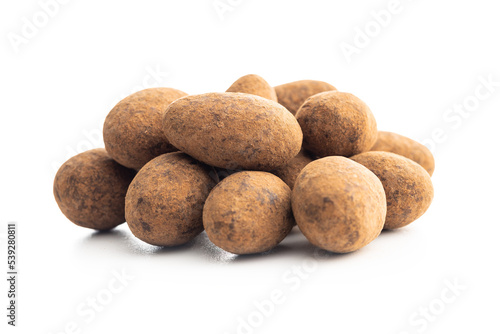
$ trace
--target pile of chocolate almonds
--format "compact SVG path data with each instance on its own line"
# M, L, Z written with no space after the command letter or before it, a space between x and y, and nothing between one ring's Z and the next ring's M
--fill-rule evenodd
M126 221L132 233L143 242L159 246L176 246L190 241L204 230L211 241L220 248L235 254L264 253L279 244L297 223L300 230L313 245L332 252L345 253L359 249L371 242L385 229L401 228L416 220L428 209L433 198L432 174L434 169L434 158L426 147L406 137L394 133L378 131L376 121L369 107L354 95L338 91L328 83L311 80L304 80L273 87L258 75L247 75L234 82L226 92L191 95L172 88L152 88L137 92L120 101L108 114L103 129L105 148L84 152L70 159L61 166L54 179L54 196L63 214L76 225L99 230L109 230Z

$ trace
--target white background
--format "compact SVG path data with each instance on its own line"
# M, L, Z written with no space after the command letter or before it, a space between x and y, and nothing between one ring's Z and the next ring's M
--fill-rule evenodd
M221 0L232 7L220 17L211 0L197 1L67 1L44 23L39 1L2 1L0 8L1 35L0 90L1 130L1 266L6 273L6 222L19 223L19 271L18 326L11 333L319 333L497 333L500 295L498 263L500 222L498 216L500 177L498 163L500 86L492 87L489 95L480 78L500 82L500 22L494 0L455 1L401 0L399 11L378 31L371 13L387 9L391 0L361 1L307 1ZM263 256L237 257L211 246L204 233L187 246L163 250L135 240L125 225L106 235L77 227L60 214L51 191L55 168L74 153L101 145L99 135L104 117L121 97L147 86L170 86L193 94L227 89L240 75L257 73L273 85L301 79L324 80L363 99L374 112L380 129L397 132L424 142L433 147L438 167L434 175L435 199L427 214L413 224L396 232L385 232L366 248L352 254L315 259L314 250L296 229L276 250ZM358 29L369 28L372 36L348 61L340 46L354 43ZM283 292L283 303L274 305L272 314L262 314L254 303L269 299L274 289ZM132 278L121 291L109 294L108 286L115 274L124 270ZM10 40L23 34L23 27L34 18L40 27L15 47ZM92 318L85 303L97 296L108 303ZM6 280L1 279L2 333L6 327ZM465 103L471 111L461 115L446 110ZM451 283L460 285L457 291L446 290ZM431 308L427 319L419 313ZM253 324L243 328L240 321ZM474 97L478 88L482 99Z

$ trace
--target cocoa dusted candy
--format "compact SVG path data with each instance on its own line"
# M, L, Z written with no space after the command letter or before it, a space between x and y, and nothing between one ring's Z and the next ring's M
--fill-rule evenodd
M205 204L203 212L203 223L209 239L217 246L229 252L237 254L250 254L268 251L277 245L285 238L292 228L294 223L291 207L291 192L289 187L275 175L266 172L250 171L243 171L229 176L222 181L211 192Z
M384 187L387 200L387 215L384 229L395 229L408 225L424 214L431 204L434 194L431 178L428 172L421 166L412 160L396 154L388 152L368 152L352 157L351 159L361 164L370 170L379 177Z
M301 172L296 180L292 195L292 206L295 219L298 226L302 232L311 243L325 250L338 253L345 253L357 250L367 245L379 235L383 228L386 215L386 198L382 184L375 174L363 166L345 157L336 156L322 158L309 163Z
M257 75L253 74L249 74L244 76L240 78L231 85L225 92L235 92L251 94L266 98L271 100L277 102L277 98L276 93L273 87L268 84L263 78Z
M297 121L284 107L273 101L254 95L242 93L209 93L198 95L192 95L177 100L169 105L164 115L163 122L166 137L176 148L207 164L221 168L271 171L286 164L300 151L302 140L302 132Z
M125 221L125 196L130 183L136 174L134 170L122 166L111 158L105 149L99 148L81 153L71 158L60 167L55 177L53 187L54 196L61 211L68 219L77 225L88 228L99 230L110 230Z
M135 93L121 100L108 114L105 121L103 131L103 136L105 147L108 152L116 161L124 166L138 170L145 164L157 156L166 153L177 151L177 149L169 143L164 134L162 128L162 116L164 111L170 103L179 98L187 95L186 93L172 88L150 88Z
M303 147L320 157L339 155L349 157L369 150L374 144L377 138L377 125L374 117L371 111L365 103L355 96L351 94L342 92L332 91L317 94L307 99L296 114L297 119L302 129L304 140Z
M425 146L416 141L404 136L391 132L379 131L377 140L370 150L371 151L383 151L398 154L414 161L422 166L432 177L435 167L435 161L433 155L429 149Z
M314 160L305 150L301 150L296 156L285 165L276 170L272 172L279 177L292 189L293 189L295 181L302 169L308 164Z
M291 82L274 87L277 97L279 103L288 109L294 116L306 99L316 94L327 91L336 91L337 89L330 84L322 81L312 80L301 80L299 81Z
M132 182L126 195L125 214L129 228L136 237L147 243L158 246L174 246L183 244L191 240L203 231L202 212L204 203L210 191L218 182L217 174L213 168L202 163L181 152L176 152L162 155L152 160L142 168Z

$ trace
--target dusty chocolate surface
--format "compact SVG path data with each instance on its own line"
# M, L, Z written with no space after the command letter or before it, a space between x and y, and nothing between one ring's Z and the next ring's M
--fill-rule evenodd
M424 214L431 204L434 194L433 186L429 173L421 166L412 160L396 154L388 152L368 152L352 157L351 159L363 165L372 171L381 180L386 194L387 204L387 215L384 229L395 229L408 225Z
M202 212L204 203L210 191L218 182L217 175L213 168L198 161L181 152L176 152L162 155L148 162L138 173L132 182L126 196L125 214L128 225L133 234L140 239L150 244L160 246L174 246L186 243L203 231Z
M244 171L229 176L219 183L210 194L205 204L203 212L203 223L209 239L217 246L227 251L237 254L247 254L264 252L270 250L282 241L290 231L294 223L291 207L291 192L289 187L275 175L266 172L250 171Z
M163 122L165 134L170 142L180 150L205 163L220 168L258 170L269 171L283 166L300 151L302 139L302 132L296 119L283 107L277 103L258 96L241 93L209 93L198 95L192 95L177 100L168 107L164 115Z
M242 77L235 81L225 92L234 92L245 93L259 96L277 102L277 98L276 93L273 87L268 84L263 78L257 75L253 74L249 74Z
M316 94L327 91L333 91L337 90L335 87L325 82L314 80L302 80L288 83L274 87L277 96L278 102L286 108L293 114L294 116L306 99Z
M302 232L311 243L325 250L340 253L352 252L365 246L376 238L383 228L386 215L386 200L383 186L379 179L373 173L363 166L345 157L336 156L319 159L310 163L302 170L297 179L292 194L292 207L296 222Z
M164 111L170 103L179 98L187 95L186 93L172 88L151 88L140 91L129 96L118 103L110 112L106 118L104 125L103 134L106 149L111 156L118 162L124 166L138 170L149 161L155 157L165 153L176 151L178 150L167 141L162 129L162 116Z
M354 155L367 151L373 146L377 138L377 125L374 117L371 111L366 104L354 95L347 93L332 91L317 94L307 100L297 112L296 117L303 131L303 147L314 154L320 157L331 156L344 156L348 157Z
M134 170L124 167L113 160L104 149L94 149L77 155L71 158L62 165L55 176L53 187L54 196L61 211L70 221L80 226L98 230L107 230L115 227L125 221L125 196L129 185L136 173Z
M291 189L293 189L295 181L303 168L308 164L314 160L305 150L301 150L297 155L284 166L272 172L274 174L284 181Z
M419 164L432 176L435 168L435 161L433 155L429 149L425 146L416 141L404 136L391 132L379 131L377 140L370 151L380 151L391 152L403 156L412 160Z

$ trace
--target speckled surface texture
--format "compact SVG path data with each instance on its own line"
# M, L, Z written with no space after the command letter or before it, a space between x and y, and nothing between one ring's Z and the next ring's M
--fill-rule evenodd
M404 136L392 132L378 131L378 139L370 151L382 151L395 153L410 159L419 164L432 176L435 168L435 161L433 155L429 149L416 141Z
M304 168L297 178L292 194L292 206L296 222L302 232L311 243L323 249L338 253L345 253L357 250L365 246L376 238L380 233L383 227L386 215L386 200L383 187L379 179L365 167L347 158L338 157L328 157L313 161Z
M226 92L235 92L251 94L255 95L272 100L277 102L277 98L276 93L273 87L268 84L263 78L257 75L253 74L249 74L240 78L236 81L228 88Z
M309 163L313 161L313 159L305 150L301 150L297 155L284 166L277 170L272 172L281 179L292 189L293 189L295 181L302 169Z
M274 87L277 96L278 102L288 109L294 116L296 113L307 98L316 94L327 91L336 91L335 87L325 82L313 80L302 80L288 83Z
M106 149L111 156L118 162L124 166L138 170L149 161L155 157L168 152L177 151L166 139L162 130L162 116L164 111L170 103L179 98L187 95L186 93L172 88L151 88L140 91L129 96L122 100L112 109L106 118L104 125L103 134Z
M215 167L231 169L242 169L270 171L283 166L300 151L302 140L302 132L295 118L283 107L277 103L258 96L241 93L209 93L198 95L193 95L179 99L170 105L164 115L164 130L168 139L175 147L197 159Z
M136 172L115 162L103 148L90 150L72 157L61 166L56 175L53 186L53 190L56 201L63 214L72 222L80 226L98 230L107 230L115 227L125 221L124 209L125 205L125 197L128 187Z
M290 231L294 223L291 207L291 190L284 182L274 175L265 172L249 171L243 171L229 176L218 184L209 195L203 211L203 221L207 235L214 244L227 251L237 254L247 254L264 252L270 250L282 241Z
M433 186L430 176L426 170L418 164L409 159L399 155L387 152L368 152L352 157L351 159L363 165L376 174L383 184L387 200L387 216L384 229L395 229L408 225L424 214L431 204L434 194Z
M302 129L304 138L303 147L318 156L321 157L338 155L347 157L367 151L372 147L377 138L377 125L374 117L371 111L366 104L354 95L347 93L334 91L317 94L306 101L297 113L296 117Z
M191 240L203 231L202 212L204 203L210 191L219 181L213 168L197 161L183 153L175 152L162 155L152 160L141 169L129 187L126 198L126 218L129 228L136 237L150 244L160 246L173 246L183 244Z

